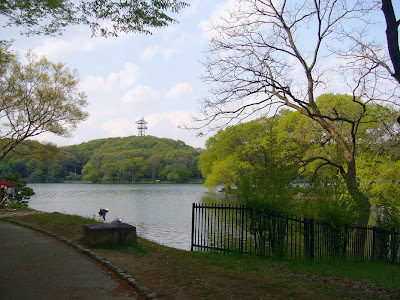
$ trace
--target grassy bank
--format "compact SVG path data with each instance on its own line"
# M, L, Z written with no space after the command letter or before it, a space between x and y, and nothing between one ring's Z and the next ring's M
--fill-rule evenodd
M328 262L307 262L301 261L279 262L253 256L247 256L232 254L204 253L182 251L162 246L144 239L139 238L137 247L126 249L94 249L94 251L131 275L142 285L159 295L161 299L308 299L377 299L400 299L400 267L376 262L366 262L354 263L342 261ZM51 214L35 214L12 218L36 226L63 236L77 243L82 243L82 225L95 222L93 220L72 216L53 213Z

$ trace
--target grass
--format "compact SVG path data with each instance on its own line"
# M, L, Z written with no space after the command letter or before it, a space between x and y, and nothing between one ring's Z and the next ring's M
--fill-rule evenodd
M138 245L127 249L94 249L94 251L130 274L140 283L159 295L161 299L185 298L196 299L266 299L270 298L277 299L321 299L322 294L327 299L400 299L400 266L386 264L379 262L364 262L332 261L328 262L304 261L289 261L279 262L251 255L243 255L236 253L223 254L212 252L188 252L166 247L138 237ZM50 214L46 213L15 217L15 219L28 223L63 236L77 243L82 243L82 224L95 223L92 219L54 213Z
M368 284L372 284L387 289L400 290L400 265L393 265L380 261L369 261L355 262L337 259L339 260L325 261L288 261L284 264L293 272L299 274L318 275L323 276L344 278L344 279L367 283Z

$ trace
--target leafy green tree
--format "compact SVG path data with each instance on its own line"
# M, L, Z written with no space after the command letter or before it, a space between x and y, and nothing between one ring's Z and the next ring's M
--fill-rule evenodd
M145 159L141 157L136 157L134 158L130 158L118 161L117 164L118 173L121 179L125 181L129 181L134 182L145 174L143 173L149 168Z
M89 162L83 167L82 172L82 180L85 181L96 182L100 182L102 177L99 169L95 168L91 162Z
M117 177L118 171L118 167L114 162L106 161L108 162L103 162L100 168L100 172L103 174L102 178L102 182L110 182L119 181L119 178Z
M193 174L192 173L189 169L185 168L173 168L172 171L167 174L167 179L168 181L177 182L186 182L191 179Z
M367 106L372 105L379 109L383 107L397 104L394 81L387 68L388 62L383 45L375 42L366 34L368 27L374 23L372 19L379 3L375 1L352 1L340 0L314 1L308 0L287 2L249 0L241 2L231 12L229 17L216 24L213 28L216 32L215 37L211 40L210 51L205 63L206 69L205 80L212 84L211 91L214 97L205 99L198 120L203 123L199 126L206 127L211 124L212 129L217 129L236 119L243 119L256 113L266 113L278 107L285 106L312 120L313 126L321 132L321 140L314 140L320 147L319 155L308 162L319 160L318 167L328 164L337 169L344 180L350 194L359 207L359 225L367 226L370 213L370 201L360 188L357 172L356 156L359 145L359 130L363 121L367 119ZM326 110L317 100L320 89L331 90L335 89L334 83L339 81L346 85L352 104L358 107L355 118L337 109ZM344 62L327 67L327 56L331 60ZM334 143L338 155L332 156L329 150ZM386 132L390 134L392 127L387 127ZM375 121L381 121L380 117L375 115ZM350 19L354 26L347 26ZM341 40L340 45L335 42Z
M9 174L6 178L7 181L11 182L14 186L16 194L15 196L17 199L21 199L26 196L29 196L34 195L34 192L32 188L26 186L26 181L24 180L16 173L17 174Z
M156 179L168 180L168 173L175 172L169 176L175 181L186 182L194 177L198 170L194 165L200 152L189 146L182 145L180 141L176 141L148 136L144 137L133 136L124 138L112 138L96 140L76 145L59 148L51 144L28 140L23 141L0 162L0 176L4 177L11 173L17 173L22 177L30 182L43 182L76 181L81 180L95 182L130 182L139 180Z
M66 175L65 169L63 169L62 165L56 162L55 162L49 166L47 173L47 182L53 182L51 183L58 182L62 182Z
M391 230L394 229L400 229L400 160L394 160L386 154L381 155L370 153L363 153L358 160L359 170L358 175L362 184L361 183L361 188L368 196L371 202L375 206L374 217L377 222L377 226Z
M320 113L326 116L327 120L333 120L331 127L335 135L341 136L342 146L346 145L348 151L342 151L341 147L330 131L322 130L319 123L298 112L287 112L285 116L280 123L279 138L289 152L302 154L293 157L303 168L304 172L310 177L319 172L319 180L325 180L326 184L330 184L337 175L341 176L346 184L349 193L358 207L359 221L363 220L365 226L368 222L371 202L368 195L362 187L363 183L358 173L358 157L365 151L376 150L393 143L398 145L398 125L396 125L396 116L398 112L393 108L382 106L377 106L349 95L343 95L323 94L315 100L319 108Z
M252 179L266 171L265 166L268 161L267 157L273 152L269 153L267 149L272 145L269 139L271 135L275 136L275 128L277 124L277 119L270 118L270 119L263 118L257 120L230 127L221 131L213 137L209 138L206 143L206 150L200 154L199 163L199 168L206 179L205 186L211 188L216 186L222 184L227 188L237 185L242 174ZM282 148L276 143L274 151L277 161L285 160L285 155ZM278 155L276 149L281 149ZM278 142L274 136L275 143Z
M156 179L158 175L162 168L162 158L160 155L154 154L148 158L147 163L148 164L151 176L151 179Z
M43 169L37 168L31 173L27 179L27 181L34 183L41 183L46 182L46 173Z
M30 52L26 54L27 65L24 65L15 58L0 79L0 161L19 144L28 138L33 137L45 132L50 132L60 136L69 136L79 123L87 118L87 113L82 110L87 104L85 94L78 90L78 79L76 71L72 72L62 64L56 64L49 61L45 58L38 59L35 55Z
M82 24L90 27L93 35L100 35L105 37L112 36L117 36L121 33L139 32L140 33L151 33L149 28L163 27L176 21L166 13L177 13L188 4L175 0L137 0L123 1L101 0L80 1L64 0L40 1L42 0L11 0L9 1L2 1L0 7L0 14L3 18L4 26L14 26L23 27L23 33L28 35L35 34L39 34L52 35L57 33L61 33L64 28L70 25Z
M145 172L148 168L148 165L145 159L141 157L136 157L130 162L129 167L129 168L131 176L131 181L134 182L139 178L143 176Z

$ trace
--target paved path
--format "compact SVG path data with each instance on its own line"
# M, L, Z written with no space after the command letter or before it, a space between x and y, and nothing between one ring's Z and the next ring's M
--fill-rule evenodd
M63 244L50 237L41 234L9 223L0 221L0 299L134 299L136 292L105 269L78 253L74 249Z

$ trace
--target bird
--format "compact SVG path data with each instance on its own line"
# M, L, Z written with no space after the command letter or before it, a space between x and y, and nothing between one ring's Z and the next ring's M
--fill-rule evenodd
M115 219L110 223L113 224L117 224L122 223L122 219L121 218L117 218Z
M104 208L101 208L98 214L99 214L99 216L103 217L104 222L105 221L105 217L109 210L108 208L102 209Z

